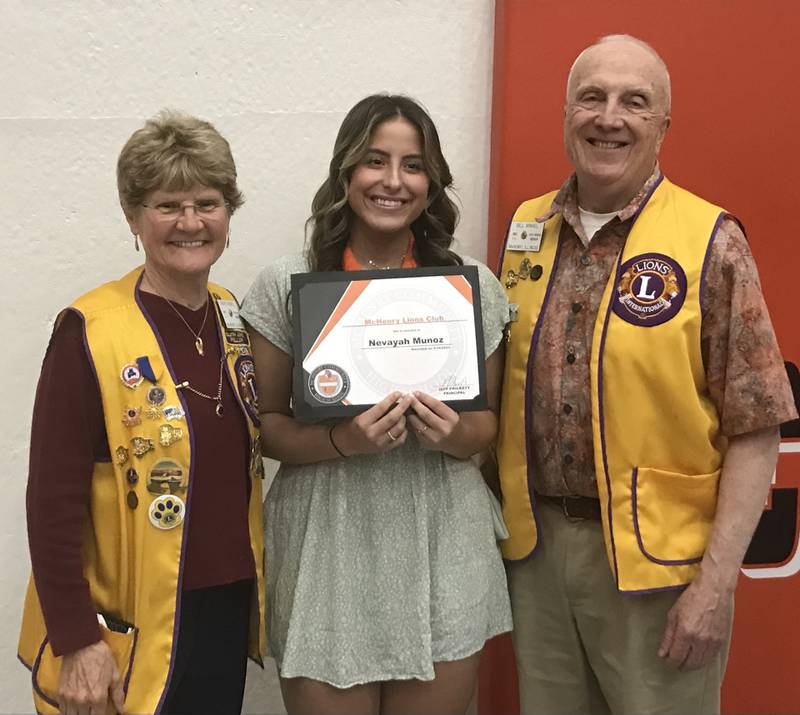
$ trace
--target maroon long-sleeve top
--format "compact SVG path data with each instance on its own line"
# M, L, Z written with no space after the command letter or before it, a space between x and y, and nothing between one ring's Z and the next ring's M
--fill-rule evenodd
M42 366L33 412L27 503L28 531L33 573L52 648L56 656L72 652L100 639L95 610L83 572L81 535L88 508L94 462L111 461L99 388L85 348L81 316L69 310L54 332ZM223 379L223 418L215 415L215 403L185 390L184 395L195 435L193 459L195 463L182 588L186 590L225 584L254 577L254 563L248 534L249 466L249 440L246 422L228 379ZM205 355L197 355L193 336L170 305L160 296L141 292L142 302L158 329L179 381L187 380L207 395L216 395L221 354L215 310L211 309L201 334ZM197 331L202 322L205 308L195 311L175 306L187 322Z

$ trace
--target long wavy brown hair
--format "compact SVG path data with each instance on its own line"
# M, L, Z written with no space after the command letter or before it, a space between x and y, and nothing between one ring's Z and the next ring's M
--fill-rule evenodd
M452 188L452 175L442 152L438 133L429 115L415 100L402 95L376 94L362 99L348 112L338 132L327 178L317 191L312 203L312 214L305 225L310 231L307 253L311 269L316 271L341 270L343 253L349 238L355 216L348 202L348 186L353 171L366 154L375 129L384 121L401 118L415 126L419 134L425 171L430 181L426 208L410 227L415 237L414 254L420 266L461 265L462 259L450 249L459 215L458 209L448 193Z

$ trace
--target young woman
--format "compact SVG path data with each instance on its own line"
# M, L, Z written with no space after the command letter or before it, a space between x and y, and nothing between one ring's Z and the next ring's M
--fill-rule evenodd
M512 627L504 571L496 544L491 499L471 456L487 448L495 437L501 365L500 344L508 308L501 286L486 267L450 251L458 212L447 192L453 181L432 120L419 105L407 97L378 95L365 98L351 109L339 130L328 177L314 198L310 223L313 227L307 253L283 258L262 272L245 299L241 313L250 326L256 364L264 454L282 462L266 502L268 644L279 670L288 713L406 713L463 713L472 696L480 652L486 640ZM459 413L427 394L394 392L357 417L324 425L296 422L291 413L292 331L288 297L292 272L459 265L463 262L479 266L490 410Z

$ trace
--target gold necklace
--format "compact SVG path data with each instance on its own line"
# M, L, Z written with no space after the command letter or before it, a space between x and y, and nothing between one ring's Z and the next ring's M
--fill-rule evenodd
M176 389L186 389L199 396L208 400L216 402L215 412L218 417L223 417L222 396L222 390L224 367L224 363L226 359L226 354L224 351L220 360L220 369L217 393L215 396L208 395L196 389L190 385L189 381L184 381L175 385Z
M367 264L379 270L388 270L392 269L392 264L386 265L380 265L370 259L367 259ZM405 253L402 259L401 258L400 266L402 266L402 263L405 258Z
M391 263L388 265L380 265L371 259L367 257L367 262L369 266L379 270L388 270L392 269ZM408 256L411 245L411 240L409 240L403 254L400 259L400 262L398 267L402 268L403 264Z
M201 334L205 326L208 314L210 299L207 294L206 306L204 316L198 332L195 332L176 307L169 299L164 296L164 298L176 314L195 338L195 348L200 356L204 356L204 346Z

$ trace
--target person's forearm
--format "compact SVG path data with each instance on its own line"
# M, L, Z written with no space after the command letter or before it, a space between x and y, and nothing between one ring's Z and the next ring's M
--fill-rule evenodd
M261 413L261 440L263 455L286 464L309 464L342 457L332 445L329 434L330 426L323 424L304 424L287 415L279 413Z
M489 448L497 433L498 426L497 417L491 409L475 412L461 412L458 427L450 437L443 451L451 456L461 459L466 459Z
M713 585L718 592L732 592L735 588L739 570L745 554L764 507L777 460L779 437L779 427L774 427L731 438L723 464L716 513L708 547L702 560L698 578Z

